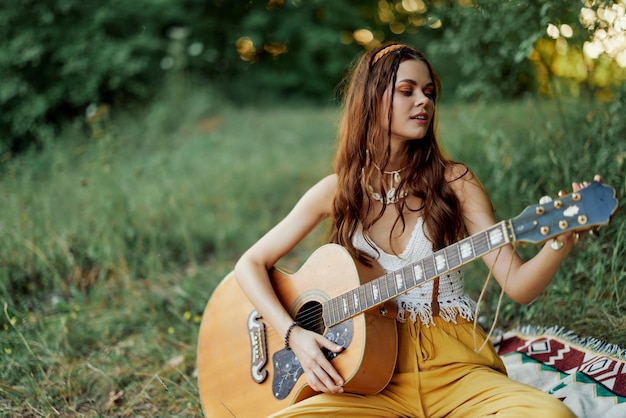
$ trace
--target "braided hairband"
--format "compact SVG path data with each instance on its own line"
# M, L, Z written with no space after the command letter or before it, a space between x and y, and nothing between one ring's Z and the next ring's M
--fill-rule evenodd
M380 59L387 54L391 52L395 51L404 47L404 45L400 44L392 44L385 47L382 49L373 57L371 65L373 65Z

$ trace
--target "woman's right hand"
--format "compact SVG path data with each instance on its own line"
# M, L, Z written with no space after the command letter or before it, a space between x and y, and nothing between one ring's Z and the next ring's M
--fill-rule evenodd
M293 329L289 337L289 346L292 349L304 371L309 385L315 391L334 394L343 393L343 388L344 380L323 353L321 348L325 348L333 352L338 353L345 348L333 342L321 335L298 326Z

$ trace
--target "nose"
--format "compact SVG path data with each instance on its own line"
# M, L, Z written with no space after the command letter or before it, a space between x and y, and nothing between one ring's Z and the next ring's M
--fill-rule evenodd
M417 107L424 105L424 106L430 102L431 98L427 95L421 90L416 90L415 95L415 100L414 105Z

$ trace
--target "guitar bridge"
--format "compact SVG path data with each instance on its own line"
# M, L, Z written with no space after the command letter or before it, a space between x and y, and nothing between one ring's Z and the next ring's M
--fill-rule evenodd
M267 352L266 341L265 324L260 321L261 317L257 311L253 309L248 318L247 324L250 341L251 351L251 377L254 382L259 384L265 381L268 375L268 371L263 369L267 362Z

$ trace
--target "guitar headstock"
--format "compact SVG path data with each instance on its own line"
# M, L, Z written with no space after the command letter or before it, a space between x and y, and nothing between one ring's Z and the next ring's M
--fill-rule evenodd
M590 229L609 224L612 217L617 210L619 203L615 195L615 190L611 187L598 182L594 182L579 191L550 201L527 207L523 212L511 221L516 240L538 244L565 232Z

